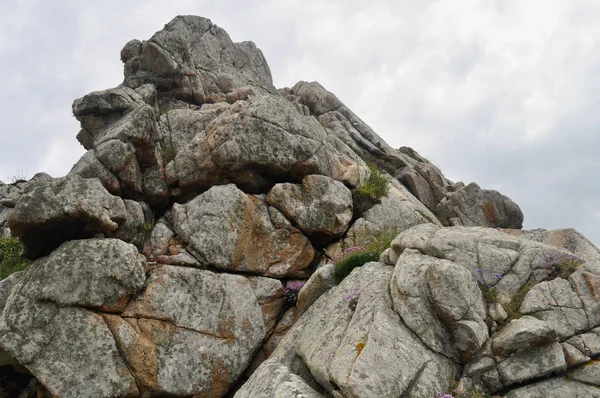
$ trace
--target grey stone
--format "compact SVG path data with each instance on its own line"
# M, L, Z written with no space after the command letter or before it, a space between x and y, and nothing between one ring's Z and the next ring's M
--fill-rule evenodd
M518 229L522 228L523 214L518 205L509 198L495 191L481 189L476 183L471 183L465 187L449 193L444 197L436 207L436 213L443 219L447 220L454 217L459 218L462 224L466 226L483 226Z
M19 237L23 241L25 255L32 257L46 254L65 241L72 239L91 237L98 233L110 233L116 231L127 219L127 214L125 206L121 198L110 195L97 179L84 179L75 175L48 181L40 181L28 186L10 216L8 222L13 235Z
M29 266L21 278L22 283L17 293L32 300L49 301L64 306L101 307L113 308L143 287L145 279L145 261L134 246L117 239L89 239L65 242L48 256L38 259Z
M572 345L568 343L562 343L563 349L565 356L566 363L568 368L571 368L582 364L588 362L591 358L585 355L579 350Z
M513 390L502 396L505 398L536 398L540 397L555 398L573 397L580 398L600 398L600 392L597 387L571 380L566 377L557 377L544 380L522 387Z
M511 322L499 333L493 337L493 351L496 356L508 356L518 351L526 350L532 347L551 343L556 341L556 333L552 326L547 322L539 320L531 316L524 316Z
M300 377L295 374L287 367L271 360L267 360L237 392L234 396L236 398L288 398L292 397L301 398L324 398L325 396L319 393L312 388ZM269 379L269 383L264 382Z
M319 298L325 292L336 285L336 282L334 274L334 265L330 263L324 265L316 270L310 277L309 279L299 291L296 306L302 313Z
M506 386L527 381L533 379L549 375L553 373L562 372L566 370L566 364L563 352L562 347L559 343L555 343L545 346L533 348L529 350L516 353L505 360L498 365L498 370L503 382Z
M186 395L203 394L224 395L250 363L252 357L266 336L265 320L272 319L268 311L269 303L264 294L273 292L279 295L278 302L282 303L282 288L279 282L260 277L251 281L239 275L217 274L209 271L183 267L162 266L151 270L143 293L131 302L120 317L109 317L107 321L124 353L124 357L143 390L156 394ZM145 350L153 355L147 358L138 351ZM268 307L261 309L261 302ZM276 286L275 292L270 286Z
M352 218L353 213L352 194L342 183L320 175L310 175L303 178L302 185L286 183L275 185L269 192L267 202L281 211L286 217L294 222L303 232L312 235L327 237L338 236L345 232Z
M302 276L306 274L307 267L312 263L315 253L309 241L276 210L268 207L261 198L246 195L232 184L224 186L216 186L184 205L173 205L174 230L201 263L223 269L249 272L278 277L289 276Z

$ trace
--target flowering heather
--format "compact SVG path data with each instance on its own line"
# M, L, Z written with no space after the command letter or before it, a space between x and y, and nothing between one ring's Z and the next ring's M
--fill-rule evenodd
M353 311L355 310L357 305L360 293L360 292L359 288L355 288L353 291L346 295L342 295L342 301L348 304L348 307Z
M364 251L365 249L359 246L354 246L345 249L340 253L335 256L331 259L329 259L328 263L332 263L334 264L338 263L346 258L351 254L357 252Z
M566 279L571 274L577 270L582 263L582 262L577 256L573 254L559 253L546 254L542 260L541 265L550 271L552 275Z
M287 285L284 289L284 295L286 302L289 306L293 306L296 304L298 296L299 290L303 287L305 283L303 282L292 282Z

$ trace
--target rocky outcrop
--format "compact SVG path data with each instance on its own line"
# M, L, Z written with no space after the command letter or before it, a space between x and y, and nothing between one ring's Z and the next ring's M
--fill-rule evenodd
M0 234L19 237L32 264L0 282L0 383L17 372L23 375L10 389L12 395L47 397L335 397L430 397L451 392L508 397L567 396L597 396L600 341L600 250L574 230L522 231L523 214L513 201L497 192L447 180L437 167L410 148L393 149L341 101L317 82L300 82L291 88L276 90L263 54L251 42L233 43L224 31L203 17L177 17L147 41L132 40L120 51L126 78L121 86L88 94L73 103L73 113L82 125L77 138L87 151L66 177L55 179L40 173L31 180L0 185ZM0 249L0 267L7 256Z

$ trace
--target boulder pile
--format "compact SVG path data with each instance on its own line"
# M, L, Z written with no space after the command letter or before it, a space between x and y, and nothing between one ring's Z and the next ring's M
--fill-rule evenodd
M264 54L251 42L236 43L209 19L179 15L147 41L132 40L121 50L125 79L118 87L89 94L73 102L73 113L82 126L76 137L87 151L67 175L57 179L41 173L29 180L0 185L0 239L18 238L30 265L0 281L0 393L31 397L138 397L333 398L432 397L448 394L454 397L600 397L600 250L574 230L522 231L523 214L516 203L498 192L446 179L440 170L409 147L393 149L343 103L317 82L300 82L289 88L275 89ZM363 255L363 261L344 271L341 264L354 253Z

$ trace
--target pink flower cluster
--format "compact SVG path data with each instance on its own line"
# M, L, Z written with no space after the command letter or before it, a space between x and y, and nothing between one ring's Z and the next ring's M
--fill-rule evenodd
M285 288L284 289L284 296L287 303L291 306L295 305L297 301L299 290L303 287L305 283L303 282L293 282L288 284L287 284Z
M342 296L342 301L346 302L347 303L349 308L353 311L355 310L357 305L360 293L360 292L359 288L355 288L353 291L346 295Z
M354 246L345 249L340 253L338 254L328 261L328 263L337 263L342 260L346 258L352 253L358 252L363 250L365 249L359 246Z

